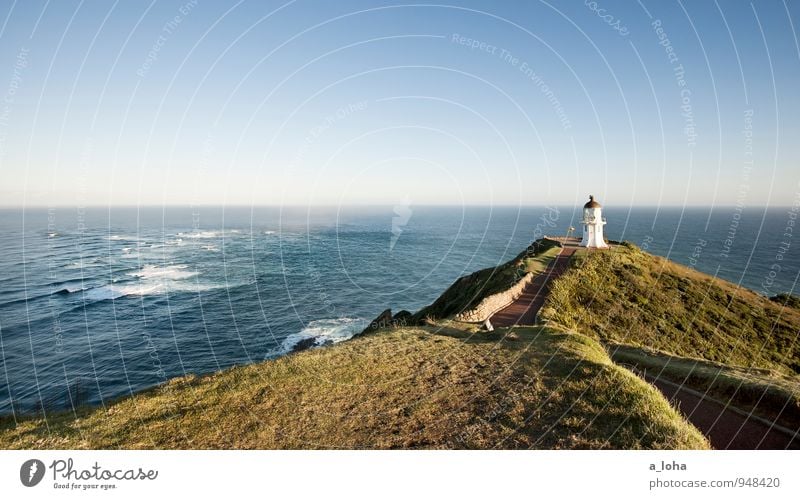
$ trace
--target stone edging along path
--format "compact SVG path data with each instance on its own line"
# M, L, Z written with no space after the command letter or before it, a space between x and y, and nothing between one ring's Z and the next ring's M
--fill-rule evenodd
M506 327L518 325L535 325L537 313L544 303L547 293L547 289L551 280L557 278L569 268L569 260L578 249L574 246L564 246L545 271L535 276L524 288L521 294L514 299L512 303L493 314L489 319L493 327Z
M454 320L465 322L481 323L499 311L508 306L520 297L524 292L527 286L534 280L535 274L531 273L526 273L517 283L507 290L502 292L493 294L483 299L477 306L472 309L456 315Z

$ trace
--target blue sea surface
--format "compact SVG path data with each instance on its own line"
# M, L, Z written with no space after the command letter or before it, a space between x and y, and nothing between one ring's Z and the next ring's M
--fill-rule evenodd
M0 211L0 415L61 410L83 403L100 404L188 373L205 373L283 355L304 338L316 338L319 343L333 343L347 339L385 308L416 310L432 302L458 277L511 259L539 235L563 235L581 216L574 207L386 207L308 208L250 207L52 208ZM605 209L607 238L633 242L650 251L767 295L794 291L800 271L800 243L791 241L796 213L787 208L609 208Z

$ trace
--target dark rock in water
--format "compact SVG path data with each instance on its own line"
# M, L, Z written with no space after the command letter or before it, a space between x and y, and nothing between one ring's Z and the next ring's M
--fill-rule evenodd
M315 346L317 346L317 339L313 337L307 338L301 340L292 347L292 352L297 352L301 351L306 350Z
M388 327L400 327L417 324L414 318L414 314L406 310L402 310L396 314L392 315L391 309L386 309L374 319L370 323L363 331L356 336Z
M411 325L412 321L413 314L406 310L402 310L394 315L391 320L391 324L395 326L404 326Z
M392 316L391 309L386 309L374 319L370 323L360 334L364 334L391 325L392 321Z

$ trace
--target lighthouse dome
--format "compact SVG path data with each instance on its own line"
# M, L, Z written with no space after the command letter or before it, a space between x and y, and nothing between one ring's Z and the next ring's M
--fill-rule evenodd
M588 202L584 205L584 209L591 208L602 208L601 204L594 200L594 196L590 194L589 198L589 202Z

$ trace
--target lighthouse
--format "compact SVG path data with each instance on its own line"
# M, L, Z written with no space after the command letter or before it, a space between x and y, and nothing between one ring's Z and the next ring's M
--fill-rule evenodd
M598 202L594 200L594 196L590 195L589 200L584 206L583 213L583 219L581 222L583 225L583 235L579 246L590 248L608 248L603 235L603 226L607 223L602 217L602 206Z

